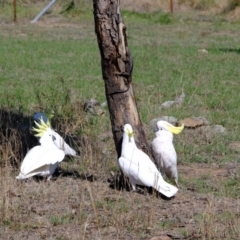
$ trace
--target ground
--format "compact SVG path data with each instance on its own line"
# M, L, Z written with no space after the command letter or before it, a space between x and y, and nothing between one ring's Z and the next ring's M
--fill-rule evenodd
M229 234L229 230L233 231L232 239L237 239L240 209L239 200L229 197L222 197L207 193L198 193L198 188L191 183L196 179L207 178L209 185L205 188L210 188L215 192L219 191L218 187L226 178L230 178L240 170L234 165L218 168L195 164L190 166L179 165L179 174L187 184L183 187L180 180L179 192L173 199L167 200L153 192L142 191L134 192L110 188L107 176L94 175L94 180L72 173L61 175L64 171L60 169L60 175L49 182L42 180L31 179L23 182L18 182L10 176L5 176L4 182L8 181L12 183L7 188L2 185L2 192L5 196L4 209L0 210L4 220L4 227L1 231L1 239L149 239L154 236L166 235L173 239L224 239Z

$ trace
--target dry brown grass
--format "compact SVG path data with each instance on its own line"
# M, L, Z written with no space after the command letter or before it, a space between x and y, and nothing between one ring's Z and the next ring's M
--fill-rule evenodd
M210 194L199 194L189 189L182 188L176 197L170 201L165 201L153 194L142 194L116 190L108 187L106 176L101 180L98 175L99 180L90 181L78 175L72 174L64 175L64 168L60 172L60 176L50 182L32 179L20 183L14 179L15 170L9 166L2 169L1 180L1 224L0 233L2 239L117 239L150 239L151 236L167 234L173 238L202 239L227 239L231 231L231 239L238 239L240 233L238 228L239 224L240 204L238 199L214 197Z

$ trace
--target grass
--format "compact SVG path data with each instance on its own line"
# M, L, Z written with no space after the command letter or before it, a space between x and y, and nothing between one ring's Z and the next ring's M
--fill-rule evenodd
M150 124L151 119L165 115L175 116L179 119L195 116L204 116L212 125L221 124L228 130L225 135L204 132L200 129L185 129L181 135L175 137L174 141L179 160L180 190L176 197L170 201L165 201L156 194L143 190L142 194L108 187L112 177L118 173L117 157L111 134L111 128L107 108L105 115L97 117L82 111L85 99L95 98L101 103L105 101L104 86L101 73L100 56L94 31L92 11L86 4L83 12L77 10L59 15L60 8L56 8L53 13L45 16L35 25L28 23L42 7L36 8L31 16L23 11L19 15L19 21L15 25L11 23L10 6L6 5L0 9L1 28L0 43L0 184L2 193L0 199L0 238L12 237L14 239L38 239L42 238L55 239L149 239L155 235L170 234L195 239L238 239L240 235L238 228L239 224L239 153L229 148L229 143L239 140L240 111L238 106L240 101L239 69L237 64L239 60L239 45L238 22L227 22L224 16L208 16L208 21L201 17L201 12L183 13L170 16L162 12L156 12L152 14L123 11L128 34L128 43L134 59L133 81L138 107L149 141L154 137ZM54 111L53 125L81 154L81 160L68 158L61 164L56 178L49 183L38 179L21 182L15 180L21 162L29 148L36 144L28 129L32 122L31 116L38 111ZM182 106L159 110L161 104L179 95L183 92L187 95ZM198 49L206 49L209 53L200 53Z

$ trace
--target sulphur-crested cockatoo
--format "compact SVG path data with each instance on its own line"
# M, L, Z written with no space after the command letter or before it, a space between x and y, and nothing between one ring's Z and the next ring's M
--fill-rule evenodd
M42 145L36 146L29 150L24 159L21 166L19 175L15 178L20 179L25 179L36 175L41 176L46 176L49 180L57 167L59 162L63 160L65 155L64 151L60 149L54 144L53 139L54 141L54 136L50 127L50 122L45 123L41 117L40 124L36 122L35 123L38 128L33 128L33 131L37 132L36 137L40 137L39 143Z
M165 121L158 121L154 129L155 134L156 136L153 140L151 144L155 161L162 175L166 174L167 177L174 180L177 186L178 186L178 181L177 160L177 156L172 140L173 142L173 134L178 134L183 130L184 126L176 127Z
M133 135L133 130L131 124L126 124L124 127L123 139L122 146L121 157L118 159L119 165L123 173L128 177L133 188L133 190L136 190L136 184L154 188L162 194L167 197L171 197L177 193L178 189L174 186L164 181L161 174L158 170L155 165L148 156L144 152L137 148Z
M57 132L52 129L51 128L53 136L55 137L54 144L60 149L64 151L66 155L76 156L77 155L75 150L71 148ZM40 112L38 113L36 113L33 117L34 120L39 123L40 119L42 118L45 123L53 117L53 115L52 114L48 114Z

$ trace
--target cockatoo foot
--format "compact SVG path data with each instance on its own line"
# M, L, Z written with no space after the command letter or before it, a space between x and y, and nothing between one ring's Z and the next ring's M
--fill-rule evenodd
M176 179L174 180L177 187L179 188L179 185L177 180Z
M148 192L144 190L146 189L138 188L137 191L139 193L144 195Z
M130 191L135 192L136 192L136 185L131 184L132 186L132 190Z
M50 175L47 177L47 181L51 181L50 180L52 177L52 175Z

